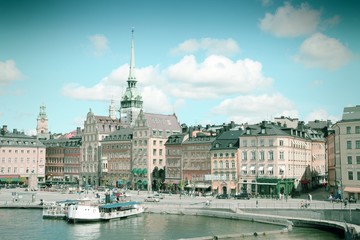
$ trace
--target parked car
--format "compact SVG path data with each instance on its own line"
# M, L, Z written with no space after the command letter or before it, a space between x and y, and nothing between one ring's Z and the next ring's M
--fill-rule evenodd
M215 197L218 199L228 199L229 197L229 195L227 194L220 194Z
M164 199L164 195L160 193L154 193L154 197L156 197L160 199Z
M245 193L241 193L234 196L235 199L245 199L249 200L250 199L250 195L249 194L244 192Z
M158 202L161 200L157 197L153 196L146 196L148 197L143 200L146 202Z

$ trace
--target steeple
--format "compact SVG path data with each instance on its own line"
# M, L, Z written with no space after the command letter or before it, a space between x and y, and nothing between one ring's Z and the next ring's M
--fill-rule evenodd
M131 49L130 66L129 73L128 82L132 80L135 81L136 81L135 70L135 63L134 46L134 29L132 29L132 34Z
M125 92L123 96L122 95L120 114L120 120L124 123L128 124L133 125L139 113L143 106L142 98L137 89L136 84L137 82L135 74L135 60L134 33L134 29L132 29L131 50L130 64L129 71L129 76L127 82L127 87Z

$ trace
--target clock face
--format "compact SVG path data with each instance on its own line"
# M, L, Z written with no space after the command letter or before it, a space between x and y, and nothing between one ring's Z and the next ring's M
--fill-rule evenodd
M41 118L41 122L45 122L45 119L43 118Z

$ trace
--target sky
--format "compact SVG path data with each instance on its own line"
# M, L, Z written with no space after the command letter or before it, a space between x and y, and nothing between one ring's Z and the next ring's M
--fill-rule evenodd
M90 109L97 115L108 116L109 102L114 99L118 110L127 85L131 50L131 32L134 28L135 58L137 85L143 98L145 113L176 114L179 122L189 125L221 124L230 122L254 124L264 120L269 121L281 116L297 118L301 121L330 120L334 123L341 119L344 107L360 105L359 90L360 17L358 13L360 2L355 0L280 1L270 0L196 0L169 1L143 0L102 1L94 0L0 0L0 125L7 125L9 129L17 129L29 134L36 134L36 121L41 105L45 105L51 133L66 133L83 126L85 118Z

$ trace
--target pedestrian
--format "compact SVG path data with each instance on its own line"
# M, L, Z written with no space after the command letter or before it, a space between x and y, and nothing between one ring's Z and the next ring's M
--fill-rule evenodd
M256 208L258 208L258 200L256 200Z
M309 195L309 200L311 203L312 199L312 196L309 192L308 197Z

